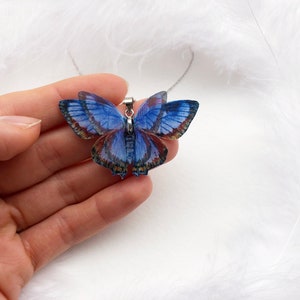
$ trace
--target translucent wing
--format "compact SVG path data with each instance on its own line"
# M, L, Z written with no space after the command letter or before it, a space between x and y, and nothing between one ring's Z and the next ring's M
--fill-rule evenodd
M164 163L168 152L167 148L159 138L152 134L147 133L139 130L135 130L135 151L134 156L132 173L138 176L139 174L147 175L148 171L149 170Z
M103 134L112 130L124 128L124 118L114 105L110 102L96 95L85 92L80 92L78 95L79 99L61 100L59 103L59 107L66 120L76 134L83 139L89 139Z
M199 106L199 102L192 100L177 100L164 104L162 108L163 113L158 121L157 120L158 125L155 129L154 133L159 136L166 139L177 139L181 137L185 133L196 114Z
M168 139L177 139L185 133L194 117L198 109L199 105L198 101L190 100L178 100L167 103L163 103L149 107L148 111L144 115L144 112L138 113L135 120L135 124L137 128L149 132L163 138Z
M182 136L188 128L198 109L199 105L198 101L188 100L181 100L173 101L168 103L166 102L167 94L166 92L160 92L148 98L141 107L136 116L134 122L136 128L143 130L167 139L176 139Z
M123 178L127 173L127 166L128 166L126 149L124 135L124 129L115 130L99 138L94 145L92 149L92 157L94 161L100 165L110 169L114 175L118 175Z
M155 131L157 126L157 120L159 120L160 119L163 112L162 109L164 102L165 104L167 100L167 93L163 91L158 93L157 93L146 100L141 106L135 117L134 122L136 127L150 131Z
M118 175L122 178L126 177L128 165L132 163L132 173L137 176L142 174L147 175L148 171L153 168L160 165L165 161L168 151L166 147L159 138L154 135L148 134L141 131L135 130L133 150L133 157L131 160L131 155L128 155L128 148L132 147L126 144L124 129L113 131L98 139L92 149L92 157L94 161L100 165L110 169L114 175Z

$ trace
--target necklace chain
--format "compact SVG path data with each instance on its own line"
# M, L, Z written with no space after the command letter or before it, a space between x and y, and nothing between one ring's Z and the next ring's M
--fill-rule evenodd
M190 48L189 48L191 56L191 57L187 66L179 78L165 91L168 93L176 87L185 77L189 71L192 65L194 60L194 55L195 57L193 50Z
M166 91L168 93L176 87L185 77L189 71L193 63L194 59L194 54L193 50L189 48L191 57L187 66L181 75ZM70 57L73 65L79 75L83 75L78 66L70 51L68 51L68 54Z

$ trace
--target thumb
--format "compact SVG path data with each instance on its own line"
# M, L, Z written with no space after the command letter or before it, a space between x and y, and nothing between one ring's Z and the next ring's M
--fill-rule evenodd
M29 117L21 116L0 116L0 161L8 160L9 159L24 151L32 145L36 141L40 134L41 120Z

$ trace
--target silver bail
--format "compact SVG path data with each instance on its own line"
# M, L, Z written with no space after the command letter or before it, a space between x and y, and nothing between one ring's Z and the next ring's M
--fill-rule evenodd
M127 118L126 127L127 133L133 133L133 116L134 114L133 105L135 101L133 97L126 97L123 101L122 103L126 105L126 108L124 113L126 118Z
M133 104L135 101L133 97L127 97L121 102L126 105L127 109L133 109Z

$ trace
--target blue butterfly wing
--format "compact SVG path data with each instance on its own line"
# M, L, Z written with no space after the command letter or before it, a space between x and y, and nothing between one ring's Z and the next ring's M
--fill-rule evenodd
M140 108L134 119L135 131L135 155L133 163L133 174L138 175L143 174L147 174L149 170L164 163L168 151L165 145L160 139L160 137L168 139L176 139L183 135L197 112L199 105L197 101L189 100L179 100L168 103L166 102L167 94L166 92L159 92L145 101Z
M112 103L96 95L85 92L79 92L79 99L62 100L59 104L59 107L66 120L76 134L82 138L88 139L101 136L92 147L92 157L95 162L111 170L114 175L126 176L128 165L132 163L132 173L136 175L147 174L150 169L160 165L165 161L168 150L160 138L175 139L180 137L187 129L195 115L199 105L197 101L187 100L180 100L166 103L167 92L160 92L150 97L141 107L134 119L134 137L128 135L125 131L126 120Z
M150 131L154 131L156 126L157 120L161 119L160 118L163 113L162 108L164 103L166 103L167 99L167 93L163 91L162 91L148 98L141 106L135 117L134 122L136 127Z
M124 118L114 104L94 94L86 92L79 92L78 97L80 99L61 100L59 103L59 107L64 117L75 133L80 137L84 139L90 139L106 133L112 130L120 129L124 127Z
M163 164L166 158L168 151L166 147L162 141L156 136L136 129L135 132L135 150L133 164L132 173L137 176L142 174L146 176L149 170Z
M156 129L154 133L159 136L166 139L177 139L181 137L187 130L189 126L196 114L199 107L199 102L192 100L177 100L164 104L162 109L163 113L160 120L157 121Z
M127 157L125 141L124 136L124 129L120 129L112 131L101 137L97 140L92 149L92 157L94 161L100 165L110 169L114 175L118 175L123 178L127 173L128 161Z
M167 103L165 102L159 105L155 105L149 108L146 112L138 113L135 119L135 124L137 128L156 135L163 138L168 139L178 139L185 133L194 117L198 109L199 105L198 101L190 100L178 100Z

